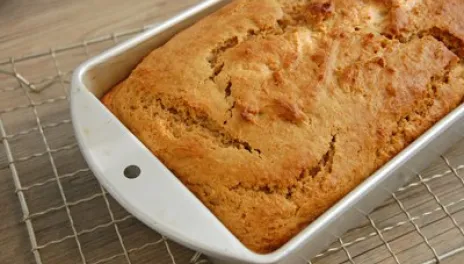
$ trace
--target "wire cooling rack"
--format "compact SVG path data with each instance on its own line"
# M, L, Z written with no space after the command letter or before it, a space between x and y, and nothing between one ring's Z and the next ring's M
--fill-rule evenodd
M169 240L144 226L123 209L97 182L80 154L72 131L68 108L68 95L71 73L78 64L123 40L148 28L112 34L80 43L27 56L5 59L0 61L0 173L11 175L23 216L22 225L26 230L33 258L37 264L46 263L198 263L208 263L204 257ZM348 232L329 248L307 263L462 263L464 247L464 142L461 142L422 173L417 175L415 181L393 193L390 199L359 223L359 227Z

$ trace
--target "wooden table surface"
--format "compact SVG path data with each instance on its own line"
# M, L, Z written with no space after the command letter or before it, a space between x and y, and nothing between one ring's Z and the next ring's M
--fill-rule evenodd
M136 28L161 21L188 7L200 2L200 0L139 0L135 1L113 0L39 0L32 1L23 0L0 0L0 58L23 55L46 50L52 48L78 42L107 34Z
M74 235L77 231L81 250L87 263L96 263L106 259L105 263L154 263L188 263L195 253L170 241L161 240L159 235L143 226L103 192L86 165L76 146L70 122L65 90L69 87L69 72L86 58L114 45L113 40L103 41L89 46L87 52L82 46L53 56L51 50L103 36L134 29L161 21L202 0L141 0L137 1L117 0L38 0L34 1L18 0L0 0L0 127L5 129L6 137L0 136L0 264L36 263L23 217L29 218L34 230L42 263L83 263ZM464 226L464 186L460 177L464 177L464 142L460 142L447 156L455 172L439 159L429 169L422 173L425 183L416 180L411 186L397 193L398 199L410 215L405 214L399 203L391 199L370 215L383 236L377 232L367 220L356 229L343 236L343 247L336 243L311 263L395 263L392 253L396 256L399 263L423 263L434 259L433 247L438 255L445 255L464 246L464 235L459 227ZM29 54L46 54L16 64L17 71L34 84L47 84L48 88L39 94L31 93L23 87L19 87L17 80L10 75L1 73L13 71L10 63L1 64L11 58L19 58ZM24 194L30 213L24 216L16 191ZM450 254L443 263L463 263L464 254ZM63 202L62 194L54 177L58 177L68 203ZM19 191L13 180L14 169L22 186ZM52 151L47 153L42 135ZM12 153L13 162L8 158L7 149ZM71 215L73 226L68 222Z

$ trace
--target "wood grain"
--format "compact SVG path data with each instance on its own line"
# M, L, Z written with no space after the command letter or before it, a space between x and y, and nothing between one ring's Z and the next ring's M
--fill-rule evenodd
M13 167L17 170L30 211L38 245L48 245L39 251L43 263L82 263L70 223L41 133L38 129L36 115L44 128L44 135L50 148L58 151L51 154L68 203L71 216L87 263L93 263L116 255L116 257L104 263L128 263L115 229L116 225L132 263L173 263L162 237L132 217L109 196L108 200L112 214L117 223L113 224L104 195L77 148L71 125L66 92L69 87L69 72L88 57L84 49L80 47L56 55L57 64L63 75L59 78L52 56L46 55L16 63L17 71L30 81L38 85L47 84L45 90L37 94L28 92L19 86L17 80L11 76L0 73L0 117L8 135L6 140L16 161L10 166L8 161L5 142L0 143L0 263L35 263L20 207L12 179ZM38 1L8 0L0 2L0 60L44 51L93 38L98 36L140 27L160 21L201 0L162 1L158 0L141 0L136 3L122 0L42 0ZM371 215L388 244L401 263L422 263L433 258L433 254L420 234L425 236L438 254L444 254L456 248L464 246L464 236L457 227L464 227L464 186L460 177L464 176L464 141L455 146L447 155L459 175L454 175L442 160L437 160L422 174L431 190L446 207L451 217L447 215L423 184L415 184L396 194L418 227L419 233L395 200L389 199ZM343 236L343 241L354 263L395 263L390 252L366 219L360 226ZM315 259L311 263L350 263L346 252L335 242L332 250ZM168 245L176 263L189 263L194 252L168 240ZM113 39L88 46L90 57L114 45ZM462 263L463 253L442 261L449 264ZM11 71L11 65L1 65L0 70ZM46 244L71 236L60 243ZM39 106L32 108L30 100Z
M0 58L18 56L78 42L117 31L132 29L161 21L190 6L201 1L199 0L178 0L174 1L164 0L140 0L136 1L114 0L84 0L80 1L66 0L38 0L34 1L22 0L1 0L0 5Z

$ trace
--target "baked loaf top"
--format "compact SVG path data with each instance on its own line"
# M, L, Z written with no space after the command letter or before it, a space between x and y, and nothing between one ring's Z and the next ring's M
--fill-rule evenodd
M174 37L168 43L152 52L142 61L129 77L104 96L103 102L248 248L260 253L271 252L281 246L437 121L462 102L464 94L464 68L459 58L464 55L464 0L314 0L237 0Z

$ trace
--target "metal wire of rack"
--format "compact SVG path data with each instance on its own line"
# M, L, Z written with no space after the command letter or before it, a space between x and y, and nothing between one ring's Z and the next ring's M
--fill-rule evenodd
M11 175L19 201L33 256L36 263L130 263L206 263L207 259L197 253L182 247L142 225L114 201L111 197L96 181L80 154L72 132L68 109L68 90L72 71L79 63L127 38L144 31L150 27L117 33L36 54L14 58L8 58L0 61L0 139L4 149L0 153L0 172L5 171ZM461 263L459 253L464 252L464 142L462 142L419 175L415 181L393 193L390 199L373 212L367 215L365 222L359 223L359 227L348 232L329 248L306 263L440 263L446 260L450 263Z

